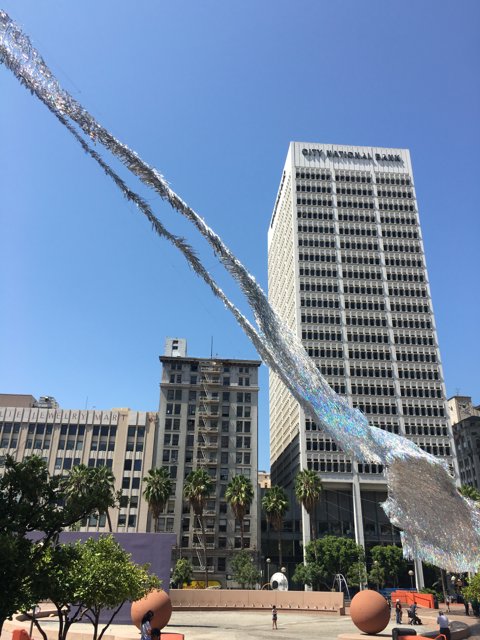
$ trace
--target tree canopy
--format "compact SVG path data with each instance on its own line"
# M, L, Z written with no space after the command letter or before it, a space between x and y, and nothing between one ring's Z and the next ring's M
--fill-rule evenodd
M244 549L242 549L234 554L231 564L233 576L233 579L240 584L243 588L248 587L253 588L260 580L261 574L255 564L254 558L250 552Z
M135 564L128 553L124 551L112 536L104 536L97 539L91 538L71 544L57 545L48 549L33 567L34 575L31 585L31 591L34 601L50 600L56 608L59 621L58 640L65 640L72 623L89 620L93 626L93 640L100 640L125 601L141 600L151 589L160 587L159 579L148 573L147 567ZM101 609L110 609L110 616L105 626L99 631ZM42 628L42 619L35 619L35 624L46 640L46 635Z
M299 472L295 479L295 495L297 499L302 505L308 513L310 520L310 537L312 540L316 538L315 517L315 509L320 499L323 488L321 480L319 476L314 470L304 469Z
M284 490L279 485L274 485L269 490L268 488L262 500L262 507L266 515L268 521L274 528L277 532L278 536L278 542L279 564L282 565L282 556L281 533L283 526L283 519L289 507L289 503L288 498Z
M206 539L204 515L204 510L207 499L213 490L213 482L207 471L202 468L198 468L190 472L185 481L184 486L184 496L189 502L194 512L200 523L202 535L201 537L202 541L203 554L205 577L205 587L208 588L208 569L206 547Z
M234 476L227 486L225 496L233 511L236 519L240 523L241 544L241 548L244 549L244 521L246 512L253 500L254 496L254 489L251 480L242 475Z
M377 545L372 548L370 552L373 562L377 562L379 567L384 568L384 577L385 581L393 586L398 586L398 580L399 576L406 568L406 562L401 548L395 545Z
M60 532L104 508L106 493L102 478L95 468L85 468L81 485L75 485L68 476L50 476L46 463L37 456L28 457L17 463L11 456L6 456L5 461L4 473L0 480L0 583L9 587L0 591L0 634L4 620L21 608L28 608L31 604L32 569L48 549L50 544L57 539ZM40 540L34 541L26 536L34 531L40 534Z
M172 492L172 481L168 470L164 466L159 468L154 468L149 470L147 476L142 479L145 487L143 495L147 502L153 517L155 533L158 531L158 520L160 515L164 509Z
M306 564L297 566L293 578L295 582L303 583L318 589L322 583L332 588L336 574L341 574L346 577L350 574L352 578L352 566L354 574L359 575L358 563L365 565L365 556L363 547L356 543L352 539L333 536L325 536L325 537L312 541L306 547ZM364 570L361 577L364 578Z

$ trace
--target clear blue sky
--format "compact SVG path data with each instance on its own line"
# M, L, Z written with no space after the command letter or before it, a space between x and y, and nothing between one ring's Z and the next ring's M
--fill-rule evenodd
M410 148L448 395L460 392L479 402L479 242L480 108L480 3L476 0L429 0L402 2L379 0L263 0L225 1L83 0L77 3L54 0L3 0L0 4L25 29L66 88L110 130L160 170L178 193L208 221L266 289L267 229L289 140ZM2 263L0 271L0 392L55 396L64 408L128 406L140 410L157 410L161 355L166 336L187 337L190 356L209 356L211 335L219 357L257 358L256 353L233 319L167 243L156 238L147 224L50 114L3 66L0 70L0 231ZM149 194L149 200L170 229L190 238L229 294L240 303L235 286L221 274L210 251L163 202ZM268 469L268 375L262 365L259 467Z

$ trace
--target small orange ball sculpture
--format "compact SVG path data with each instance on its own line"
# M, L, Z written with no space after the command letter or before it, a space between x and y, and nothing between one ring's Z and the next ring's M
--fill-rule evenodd
M131 606L131 618L133 623L137 628L141 629L141 621L143 617L149 610L153 611L154 616L150 623L152 628L156 628L163 629L169 622L172 612L172 606L170 598L166 592L161 590L154 590L147 594L143 599L133 602Z
M350 615L353 623L362 631L369 634L375 634L380 632L388 625L390 618L390 610L387 602L383 596L376 591L368 590L358 592L351 601L350 610Z

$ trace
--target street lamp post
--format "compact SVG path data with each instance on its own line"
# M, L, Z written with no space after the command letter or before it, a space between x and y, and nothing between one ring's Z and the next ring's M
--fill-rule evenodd
M413 581L414 571L409 569L408 574L410 576L411 586L412 591L413 589Z
M266 559L267 567L267 582L269 586L270 584L270 569L271 559L269 558Z

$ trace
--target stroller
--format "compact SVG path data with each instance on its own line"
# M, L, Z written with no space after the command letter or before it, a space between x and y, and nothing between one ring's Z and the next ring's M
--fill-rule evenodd
M408 609L407 611L408 619L409 624L414 625L422 625L421 619L417 616L416 611L416 605L411 605Z

